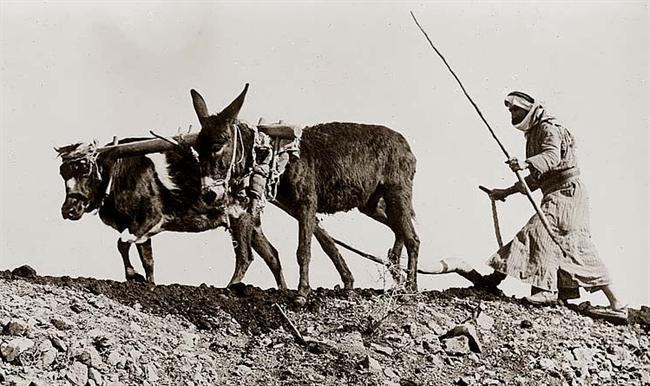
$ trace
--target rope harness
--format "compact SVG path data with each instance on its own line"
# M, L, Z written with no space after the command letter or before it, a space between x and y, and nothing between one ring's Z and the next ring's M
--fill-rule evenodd
M62 166L73 164L77 164L84 165L85 170L80 173L69 173L71 174L70 178L85 177L89 177L95 172L97 180L101 182L102 178L102 169L97 161L99 154L97 147L95 143L90 143L84 146L80 145L72 151L66 154L61 155L63 162ZM106 187L101 195L93 214L96 214L102 206L107 196L109 195L112 188L113 178L113 168L110 169L108 181ZM117 138L114 138L113 145L117 145ZM120 162L119 157L115 162Z

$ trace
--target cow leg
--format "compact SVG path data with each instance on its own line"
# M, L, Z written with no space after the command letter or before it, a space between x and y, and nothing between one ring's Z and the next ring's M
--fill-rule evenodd
M276 283L279 289L287 289L286 281L283 275L282 269L277 250L274 247L269 241L263 232L259 218L253 221L257 223L253 226L252 233L252 243L251 243L253 250L259 254L272 272L276 281Z
M354 280L353 276L344 259L338 250L335 243L329 234L319 225L317 220L315 220L314 235L321 246L323 250L333 263L339 274L344 285L344 288L349 289L353 289ZM282 204L277 201L273 203L279 208L298 220L298 216Z
M395 234L396 240L402 239L406 248L408 255L407 280L407 290L417 292L417 262L420 242L412 222L411 195L411 191L400 187L395 187L387 191L385 197L387 218Z
M315 205L307 204L298 209L299 236L297 252L297 258L299 266L299 270L300 276L298 290L298 296L305 297L310 293L309 274L309 268L311 257L311 241L314 231L316 223L316 210Z
M243 215L238 218L231 218L231 235L235 252L235 269L233 275L228 284L230 286L241 282L252 261L251 239L253 231L253 229L250 215Z
M118 238L117 247L120 254L123 260L124 267L126 280L129 281L144 282L145 278L141 275L136 272L130 261L129 254L131 243L125 242Z
M155 284L154 275L154 263L152 247L151 243L151 239L147 239L144 243L136 243L136 247L138 251L144 270L145 270L146 280L148 283Z

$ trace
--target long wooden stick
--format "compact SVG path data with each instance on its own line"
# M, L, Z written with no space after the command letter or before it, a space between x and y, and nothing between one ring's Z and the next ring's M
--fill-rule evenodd
M494 131L489 124L476 104L467 92L465 88L460 80L439 50L435 46L416 18L412 10L410 13L414 21L427 40L429 44L442 60L447 68L451 73L459 85L464 94L476 111L481 119L484 123L508 160L512 159L511 158L508 152L496 135ZM532 193L520 171L514 171L519 181L523 187L526 195L536 212L545 228L553 240L559 245L554 233L551 228L546 217L539 206L535 201L532 195Z
M288 317L280 306L276 303L272 305L277 309L284 320L286 321L290 328L292 333L296 339L297 339L300 344L305 345L306 343L305 339Z

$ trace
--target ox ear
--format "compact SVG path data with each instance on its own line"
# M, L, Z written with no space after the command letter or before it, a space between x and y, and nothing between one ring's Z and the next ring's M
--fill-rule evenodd
M226 107L220 114L228 119L236 119L244 101L249 85L250 84L246 83L244 89L236 99L231 102L231 104Z
M191 94L193 105L199 119L200 120L206 118L210 115L208 111L206 103L202 96L195 90L191 88Z

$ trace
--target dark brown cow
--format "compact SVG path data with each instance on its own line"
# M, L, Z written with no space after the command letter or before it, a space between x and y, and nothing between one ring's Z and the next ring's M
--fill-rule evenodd
M299 237L297 255L300 271L299 295L304 296L310 292L309 272L311 236L314 231L328 254L336 263L338 252L329 237L320 233L316 221L315 213L334 213L358 208L361 212L391 228L396 237L389 259L393 265L398 265L402 248L406 246L408 257L407 288L413 291L417 290L416 274L419 242L412 220L414 213L412 207L412 186L416 165L416 160L407 142L402 135L384 126L350 123L333 122L304 128L300 146L300 158L292 160L281 178L276 199L299 223ZM224 203L229 194L229 182L245 174L252 157L250 153L253 134L249 127L236 119L243 103L249 84L231 104L218 114L210 115L204 99L195 90L191 90L194 107L202 127L194 146L198 153L202 180L204 203L218 207ZM242 158L239 149L245 149L244 157L248 162L240 164L231 161Z

